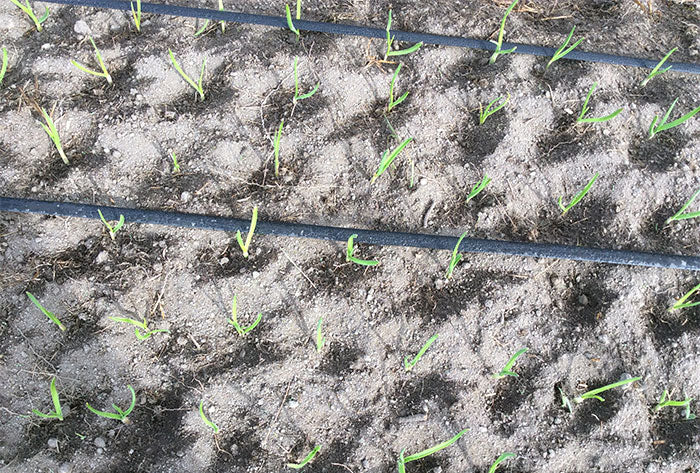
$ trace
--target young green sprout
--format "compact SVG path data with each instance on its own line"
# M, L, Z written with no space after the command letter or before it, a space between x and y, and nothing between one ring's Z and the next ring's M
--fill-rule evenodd
M352 234L348 239L347 243L346 256L346 262L352 262L360 265L367 266L375 266L379 264L379 261L375 260L364 260L357 258L353 256L354 252L354 239L359 236L356 234Z
M115 240L116 233L123 227L125 221L123 215L120 215L118 222L114 226L110 225L103 215L100 209L98 209L98 213L102 222L107 228L109 232L111 239Z
M590 190L593 185L599 176L596 172L595 174L582 190L577 194L573 198L569 204L565 205L563 203L563 196L559 197L558 204L559 207L562 211L562 215L566 214L567 212L581 201Z
M30 5L29 0L25 0L25 4L24 5L17 0L9 0L24 12L33 22L38 32L42 32L42 23L45 22L49 15L49 9L45 6L45 13L41 18L37 18Z
M54 408L55 409L47 414L45 414L36 409L32 409L32 413L42 418L51 419L57 419L63 422L63 415L58 393L55 385L56 379L57 378L53 377L50 383L50 392Z
M219 11L224 11L223 0L218 0ZM222 21L220 23L222 33L225 33L225 23L226 22Z
M0 85L1 85L7 70L8 64L8 57L7 50L3 45L2 50L2 65L0 68Z
M561 387L558 388L560 393L562 403L561 407L565 407L570 411L568 412L573 413L573 406L571 402L564 392Z
M492 378L499 379L507 376L518 377L518 374L512 371L514 365L517 359L526 352L529 350L525 347L517 351L509 360L499 373L492 374Z
M214 434L218 434L220 429L219 428L216 424L207 418L203 410L203 400L201 400L199 406L199 412L200 416L204 423L214 431Z
M371 183L374 183L378 177L380 177L389 167L395 159L408 144L413 141L413 138L407 138L392 151L387 149L383 152L379 166L375 173L371 179Z
M297 40L298 41L300 37L300 32L294 25L292 19L291 11L288 4L285 5L286 10L286 14L287 24L289 29L296 34Z
M86 73L100 77L103 77L107 80L108 84L112 84L112 78L107 70L102 58L101 54L94 41L91 37L88 37L92 45L95 50L97 60L102 72L98 72L94 70L89 69L83 66L74 60L71 60L71 63L80 70Z
M499 97L490 102L484 109L480 103L479 125L483 125L487 118L495 113L502 108L509 102L510 98L510 94L508 92L507 98L503 101L503 97ZM502 101L499 105L492 109L492 108L498 101Z
M297 469L301 469L313 459L320 450L322 446L318 445L312 449L300 463L288 463L287 466L288 468Z
M645 87L650 80L655 77L665 73L669 71L673 66L669 66L661 70L662 65L669 59L669 57L679 48L675 47L666 54L662 60L658 63L641 83L641 87Z
M494 64L499 55L504 55L509 54L515 51L518 48L516 47L506 50L502 50L501 47L503 42L503 38L505 30L505 24L508 16L519 0L514 0L512 4L508 7L501 21L497 42L493 42L496 44L496 48L489 61L489 64Z
M51 116L47 113L45 109L41 108L41 112L46 124L39 122L39 123L53 142L61 158L65 164L69 164L69 161L62 147L61 141L57 130Z
M274 161L275 177L279 176L279 166L280 140L281 140L284 123L284 118L282 118L278 129L273 142Z
M393 108L401 103L406 99L409 94L408 90L400 97L394 101L394 89L395 83L398 77L399 72L403 64L399 63L395 70L390 83L389 97L389 101L387 109L387 112L390 112Z
M578 123L593 123L604 122L612 119L622 112L622 108L618 109L610 114L602 117L592 118L584 118L589 110L588 103L594 91L597 86L597 82L594 82L590 88L586 98L584 102L582 110L579 116L576 121Z
M397 50L393 50L392 47L395 37L391 35L390 31L392 22L392 11L390 8L388 15L388 20L386 28L386 39L387 47L386 52L384 56L384 61L386 61L388 57L406 55L410 54L417 51L423 44L422 42L415 44L409 48Z
M175 153L173 152L172 151L171 156L173 163L173 173L178 173L181 171L180 166Z
M298 61L298 57L295 55L294 62L294 73L295 89L295 93L293 99L293 103L296 103L297 101L309 98L314 95L317 91L321 83L317 83L312 90L304 94L299 95L299 84L297 68Z
M44 308L42 304L38 301L34 295L29 292L25 292L28 297L38 309L62 331L64 331L67 329L65 327L57 317L56 315Z
M232 308L232 315L231 319L227 319L227 322L234 326L236 331L241 337L245 335L249 332L253 330L260 322L262 318L262 313L258 314L256 319L250 326L246 327L242 327L239 323L237 317L237 298L235 293L233 297Z
M171 333L166 329L159 329L149 330L147 324L145 317L143 317L142 323L137 320L129 318L109 316L110 319L114 321L119 323L123 323L135 326L134 332L137 338L142 341L148 339L153 335L157 333ZM141 330L145 331L142 334Z
M413 359L410 362L408 355L404 359L404 366L406 371L411 371L428 349L438 338L438 334L435 334L425 343Z
M199 78L196 83L184 72L175 58L171 50L169 49L169 54L171 62L177 71L190 86L199 94L201 101L204 101L205 96L204 95L202 84L204 72L205 72L206 58L204 58L202 64Z
M694 293L700 291L700 284L697 285L690 290L675 303L668 311L672 311L692 307L700 305L700 301L690 302L685 302L692 297Z
M141 0L136 0L136 9L134 9L134 3L130 1L130 4L132 15L138 33L139 31L140 33L141 19L142 14L141 9Z
M491 182L491 179L484 173L484 177L473 186L469 194L466 199L465 203L468 202L475 197L484 190L487 185Z
M671 122L667 123L669 117L679 98L676 98L660 121L658 121L658 116L655 115L649 129L649 139L653 138L657 133L680 125L691 118L700 111L700 106L690 111L690 112Z
M136 397L135 392L131 385L126 386L131 392L132 398L130 406L124 411L115 404L111 404L116 413L101 411L94 408L88 403L86 401L86 405L89 410L98 416L111 419L118 420L126 424L130 423L128 416L134 408L136 403Z
M547 64L546 69L547 69L556 61L563 58L579 45L585 38L582 38L577 41L571 46L567 48L568 45L572 38L576 26L573 26L567 38L563 44L558 48L554 55Z
M326 339L322 332L322 325L323 319L324 318L320 317L317 323L316 332L316 349L319 354L325 344L326 340Z
M252 217L248 232L245 243L243 242L240 230L237 230L236 237L238 243L243 252L243 256L247 259L249 255L249 251L257 221L258 207L254 206Z
M687 397L682 401L674 401L670 399L668 391L664 390L658 404L652 409L656 412L665 407L685 407L685 416L686 420L692 420L697 417L690 411L690 402L694 399Z
M462 241L466 236L468 232L466 230L459 238L453 250L450 262L449 263L446 275L446 279L450 279L452 276L454 270L458 263L462 260L463 256L458 252Z
M604 402L604 398L599 395L600 393L625 385L641 380L641 377L635 377L626 379L595 389L594 389L574 398L575 403L581 403L587 399L596 399L600 401L600 402Z
M488 473L495 473L496 469L498 468L499 464L508 459L516 457L515 453L505 452L501 454L491 466L488 471Z
M448 447L454 443L470 429L464 429L448 440L432 447L412 455L406 456L404 455L405 449L401 449L398 462L398 469L399 473L405 473L405 464L414 461L424 458Z
M684 213L687 209L700 194L700 189L698 189L688 201L682 206L678 212L668 219L667 218L666 225L673 221L689 219L700 217L700 211Z

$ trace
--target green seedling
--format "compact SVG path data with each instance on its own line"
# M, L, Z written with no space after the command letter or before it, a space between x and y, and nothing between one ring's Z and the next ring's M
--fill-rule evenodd
M112 79L110 75L107 70L102 58L101 54L94 41L91 37L88 37L95 50L96 55L98 63L102 71L100 72L86 68L74 60L71 60L71 63L80 70L86 73L100 77L103 77L107 80L108 84L112 84Z
M279 176L279 162L280 142L282 135L283 128L284 124L284 118L282 118L278 129L273 141L274 161L275 177Z
M354 252L354 239L358 237L358 234L354 234L349 237L347 242L346 257L346 262L352 262L360 265L367 266L375 266L379 264L379 261L375 260L364 260L357 258L353 256Z
M401 103L406 99L409 94L408 90L400 97L396 100L394 100L394 89L395 83L398 77L399 72L403 64L399 63L393 75L390 83L389 100L388 106L387 108L387 112L390 112L393 108Z
M499 379L507 376L518 377L518 374L512 371L514 365L517 359L526 352L529 350L525 347L517 351L509 360L499 373L492 374L492 378Z
M224 11L223 0L218 0L219 11ZM225 23L224 21L220 21L220 24L222 33L225 33Z
M115 240L116 233L123 227L125 221L124 216L120 214L118 222L112 227L103 215L100 209L98 209L98 213L102 222L107 228L109 232L111 239Z
M593 185L599 176L596 172L595 174L582 190L577 194L573 198L569 204L565 205L563 203L563 197L560 197L558 201L558 206L562 211L562 215L566 214L567 212L581 201L590 190Z
M676 47L669 51L660 62L656 65L645 79L641 82L641 86L645 87L650 80L655 77L665 73L669 71L673 66L669 66L663 69L660 69L663 65L669 58L678 48Z
M302 1L301 0L297 0L296 7L296 19L299 20L301 16L301 5Z
M0 69L0 85L1 85L7 70L8 64L8 55L7 50L3 45L2 52L2 65Z
M50 383L50 392L52 400L54 406L54 410L49 412L48 414L44 414L36 409L32 409L32 413L42 418L51 419L57 419L63 422L63 415L58 393L55 384L57 378L53 377Z
M454 270L457 265L462 259L463 255L458 252L462 241L466 236L468 232L466 230L459 238L453 250L450 262L447 270L446 277L449 280L452 276Z
M402 449L399 456L398 465L398 469L399 473L405 473L405 464L414 461L424 458L448 447L454 443L470 429L464 429L450 439L434 446L430 448L409 456L404 456L405 449Z
M666 224L667 224L673 221L689 219L700 217L700 211L692 212L688 213L684 213L687 209L700 194L700 188L693 195L680 209L677 213L668 219L667 218Z
M695 414L691 413L690 408L690 402L694 399L687 397L682 401L674 401L670 399L668 391L664 390L658 404L652 409L656 412L665 407L685 407L685 416L686 420L692 420L696 418Z
M199 413L201 418L205 424L211 428L214 432L214 434L218 434L220 429L219 428L215 423L208 419L204 413L203 408L203 402L205 401L201 400L199 406Z
M658 116L655 115L649 129L649 138L653 138L657 133L680 125L691 118L700 111L700 106L699 106L688 113L669 123L667 121L672 111L679 99L677 97L671 105L661 120L657 124Z
M325 344L326 340L325 336L323 336L322 329L322 325L323 319L324 318L320 317L317 323L316 332L316 346L317 352L321 353L320 352Z
M496 60L499 55L504 55L512 53L518 48L516 47L506 50L501 50L505 28L505 24L508 16L519 0L515 0L507 9L501 21L498 37L498 39L495 43L496 45L496 49L489 60L489 64L493 64Z
M700 291L700 283L694 287L678 300L668 311L672 311L692 307L700 305L700 301L690 302L685 302L692 297L694 293Z
M600 401L600 402L604 402L604 398L599 395L600 393L625 385L641 380L641 377L635 377L622 380L587 392L581 395L574 398L574 402L581 403L587 399L596 399Z
M596 123L608 121L612 119L622 112L622 108L618 109L610 114L606 116L594 118L584 118L589 110L588 103L594 91L597 86L597 82L594 82L590 88L586 98L584 102L582 110L579 116L576 121L578 123Z
M395 159L401 152L414 138L407 138L392 151L388 149L383 152L379 166L375 173L371 179L371 183L374 183L378 177L380 177L389 167Z
M499 464L508 459L516 457L515 453L505 452L501 454L491 466L488 471L488 473L495 473L496 469L498 468Z
M404 357L404 366L406 371L411 371L428 349L438 338L438 334L435 334L425 343L414 358L410 362L408 357Z
M28 297L38 309L62 331L64 331L67 329L65 327L57 317L57 316L43 307L43 306L36 298L31 292L25 292Z
M141 11L141 0L136 0L136 9L134 9L134 2L130 2L130 4L132 15L138 33L139 32L140 32L142 12Z
M101 411L94 408L88 403L86 401L86 405L89 410L95 414L101 417L118 420L126 424L130 423L128 416L134 408L136 403L136 397L135 392L132 386L128 385L127 388L131 391L132 399L129 408L124 411L119 408L116 404L111 404L116 413Z
M243 242L240 230L237 230L236 237L238 243L243 252L243 256L247 259L249 255L249 251L251 243L255 228L256 227L258 210L257 206L254 206L252 217L248 232L245 243Z
M115 322L124 323L135 326L134 332L137 338L142 341L148 339L153 335L157 333L170 333L170 331L166 329L159 329L149 330L147 324L145 316L141 322L137 320L129 318L119 317L110 316L109 318Z
M286 14L287 24L289 29L296 34L297 40L299 40L300 36L300 31L294 26L290 9L288 4L285 5L286 10Z
M61 158L65 164L69 164L69 161L64 152L59 135L51 116L47 113L45 109L40 108L41 112L46 124L39 122L39 123L48 135L54 144Z
M206 58L203 60L199 78L196 83L184 72L175 58L171 50L169 49L169 54L171 62L177 71L190 86L199 94L201 101L204 101L205 96L204 95L202 84L204 72L205 72Z
M485 174L483 178L474 185L466 199L465 203L468 202L475 197L484 190L487 185L491 182L491 179Z
M231 319L227 319L227 322L234 326L235 329L239 336L243 336L254 329L260 322L262 318L262 313L258 313L256 320L249 326L244 328L238 323L237 314L237 298L235 293L233 297L232 308L232 315Z
M45 22L49 15L49 9L45 6L45 13L41 18L37 18L30 5L29 0L25 0L25 4L24 5L17 0L9 0L24 12L33 22L38 32L42 32L42 23Z
M173 173L178 173L181 171L180 166L175 153L173 152L172 151L171 156L173 163Z
M321 83L317 83L311 91L304 94L299 95L299 85L297 67L298 62L298 58L299 57L295 56L294 63L294 73L295 89L295 93L293 99L293 103L296 103L297 101L309 98L314 95L317 91Z
M392 47L395 37L391 35L390 31L392 22L392 11L390 8L388 15L388 20L386 28L386 39L387 47L386 52L384 57L384 61L386 61L388 57L395 56L407 55L417 51L423 44L422 42L415 44L409 48L397 50L393 50Z
M568 45L572 38L575 29L574 25L567 38L563 44L558 48L554 55L547 64L546 69L547 69L556 61L563 58L579 45L586 38L582 38L577 41L571 46L567 48Z
M507 98L503 101L503 97L499 97L490 102L484 109L480 103L479 125L483 125L487 118L495 113L505 106L509 102L510 98L509 92ZM502 101L499 105L492 109L492 108L498 101Z
M562 389L559 387L560 394L562 403L561 407L565 407L570 411L568 412L573 413L573 407L571 402Z
M318 445L313 448L300 463L288 463L287 466L288 468L297 469L301 469L313 459L320 450L322 446Z

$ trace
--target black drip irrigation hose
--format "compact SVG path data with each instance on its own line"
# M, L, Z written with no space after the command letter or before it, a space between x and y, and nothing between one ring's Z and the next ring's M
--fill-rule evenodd
M282 17L181 6L141 2L141 12L175 16L197 18L219 21L275 27L287 29L287 19ZM496 45L490 41L471 38L425 33L390 30L397 40L409 42L478 49L492 51L496 50ZM386 29L353 25L302 20L293 20L294 27L299 30L333 34L386 39ZM624 66L630 66L646 68L654 68L660 60L584 51L576 49L567 54L564 59L603 63ZM131 2L116 0L45 0L50 3L131 11ZM514 53L547 57L552 57L555 52L554 48L517 43L503 42L502 49L517 48ZM676 62L666 62L664 66L672 66L671 71L700 74L700 64Z
M464 238L460 244L459 251L473 253L488 253L502 255L572 260L614 264L700 271L700 256L672 255L620 250L591 248L565 245ZM234 232L238 230L247 232L250 222L246 220L187 213L137 209L4 197L0 197L0 211L95 219L99 219L98 208L106 220L118 220L122 214L126 222ZM351 235L358 234L357 240L374 245L412 247L443 250L453 250L458 241L458 237L412 233L379 231L282 222L257 222L255 233L261 234L346 242Z

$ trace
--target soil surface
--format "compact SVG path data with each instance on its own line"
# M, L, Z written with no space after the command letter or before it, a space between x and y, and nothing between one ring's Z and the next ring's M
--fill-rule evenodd
M4 472L278 472L320 444L322 450L303 472L395 472L400 450L413 454L470 429L455 445L407 466L407 472L484 472L505 451L516 453L498 471L525 473L643 472L700 472L700 422L685 419L683 408L653 409L665 388L675 400L700 397L700 307L671 312L667 309L700 280L688 272L467 254L449 281L444 278L451 252L376 247L357 242L356 257L381 261L370 269L345 262L345 244L254 236L250 258L244 259L232 234L127 224L112 239L100 221L4 214L0 216L0 469ZM382 41L304 33L299 42L289 30L213 23L195 38L196 20L145 15L140 34L127 13L54 5L41 33L10 1L0 3L0 37L9 54L9 67L0 89L0 181L1 195L248 217L257 204L261 219L493 238L689 254L699 253L698 220L664 223L700 186L700 119L647 138L648 125L678 97L674 118L700 105L700 78L670 71L641 88L645 70L562 60L545 69L547 59L511 54L488 65L488 52L430 46L404 57L396 88L409 97L385 116L394 63L378 63L386 45ZM586 37L580 49L658 58L675 46L674 61L700 62L700 18L697 1L655 1L651 16L630 0L525 1L508 17L506 40L558 47L575 24L574 38ZM467 0L463 2L334 0L303 4L304 19L382 26L393 7L394 28L494 39L507 1ZM570 397L633 375L643 380L574 406L573 414L561 406L561 390ZM65 165L42 128L34 105L51 110L71 165ZM168 48L193 78L206 58L203 103L170 64ZM85 407L129 406L130 386L137 392L129 424L96 416ZM79 72L69 60L97 68L88 32L98 45L115 83ZM370 184L383 151L407 137L415 138L386 173ZM623 109L611 122L575 125L586 94L593 83L599 84L589 104L591 117ZM223 1L225 8L279 16L283 3ZM140 342L131 327L109 317L146 318L150 328L168 330ZM586 197L564 216L556 205L560 195L568 202L596 172L601 176ZM41 419L30 410L51 411L49 383L55 376L64 421ZM227 321L235 293L240 323L249 324L262 312L262 323L242 338ZM321 83L317 94L294 105L293 57L298 56L302 93ZM479 106L509 93L510 103L479 126ZM520 347L530 348L513 366L519 377L492 378ZM26 297L29 290L67 326L62 333ZM279 177L274 174L272 138L283 118ZM411 372L402 366L435 333L440 335ZM483 193L466 203L470 188L486 174L493 179ZM198 415L199 403L221 430L216 436ZM321 318L326 344L316 352L316 326ZM173 151L182 170L173 173ZM187 3L215 9L214 2Z

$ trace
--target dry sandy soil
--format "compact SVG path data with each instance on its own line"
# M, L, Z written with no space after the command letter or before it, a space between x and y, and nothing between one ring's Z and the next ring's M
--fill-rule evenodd
M450 252L358 246L358 256L382 261L375 269L344 263L344 244L255 236L251 258L244 260L232 234L126 224L113 242L99 221L0 214L0 456L3 472L220 472L276 472L322 445L307 472L394 472L400 449L413 453L470 429L455 445L406 468L410 472L484 472L504 450L518 454L498 471L529 473L634 472L700 472L700 423L683 419L683 409L652 410L663 390L700 399L700 307L669 313L667 307L699 281L697 275L684 272L508 257L466 255L448 283L444 278ZM224 34L214 25L195 39L195 20L147 15L139 35L125 13L54 5L40 34L11 2L0 2L0 34L11 61L0 92L0 184L3 195L248 217L256 204L263 219L459 235L464 231L482 237L699 254L698 221L663 224L700 186L700 119L648 139L647 125L679 96L678 114L700 105L699 77L670 72L640 89L645 70L561 60L545 72L545 59L510 54L489 65L487 52L428 46L404 58L397 88L411 95L388 116L399 137L415 138L386 175L369 184L382 150L395 144L383 115L394 65L374 66L382 41L304 33L300 43L290 31L228 24ZM658 15L646 16L632 0L528 1L508 19L507 40L558 47L574 24L583 49L659 58L675 46L674 61L700 61L698 3L657 0ZM382 26L391 5L397 29L491 38L504 11L503 2L468 0L464 2L333 0L304 5L304 18ZM643 380L575 407L573 415L561 407L559 387L571 396L630 375ZM52 109L71 163L63 164L40 125L31 101ZM206 57L205 100L200 102L167 60L170 47L192 76ZM85 26L96 41L113 76L114 86L76 70L69 59L95 66ZM84 406L127 405L133 385L138 399L129 425L92 415ZM624 108L612 122L583 126L573 125L591 83L599 83L590 105L594 117ZM226 321L234 293L244 322L263 312L261 325L242 339ZM170 330L143 341L108 316L147 318L151 327ZM49 382L55 375L65 415L63 422L28 415L32 409L50 410ZM563 217L555 199L575 194L596 171L601 176L585 200ZM303 90L320 81L319 93L292 108L294 56L298 56ZM279 15L282 2L223 2L228 9ZM479 127L478 106L508 92L512 101ZM271 136L284 117L280 178L273 174ZM530 347L515 365L519 378L491 379L518 348ZM33 292L68 328L62 333L31 304L24 291ZM436 332L440 336L411 373L401 363ZM494 179L482 195L465 204L468 189L486 173ZM221 432L214 436L196 411L201 400ZM319 354L315 351L314 331L320 317L327 342ZM177 153L182 170L173 174L169 152ZM410 162L415 163L415 186L409 186Z

